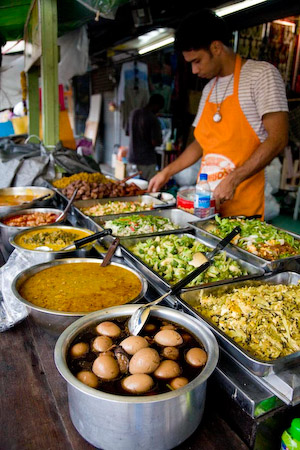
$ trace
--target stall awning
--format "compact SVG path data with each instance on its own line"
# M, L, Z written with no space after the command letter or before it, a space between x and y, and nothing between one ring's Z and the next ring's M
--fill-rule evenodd
M31 0L1 0L0 5L0 33L6 41L22 39L24 32L24 27L28 13L31 4ZM62 35L81 26L88 21L95 17L95 13L79 3L75 0L57 0L58 14L58 34Z

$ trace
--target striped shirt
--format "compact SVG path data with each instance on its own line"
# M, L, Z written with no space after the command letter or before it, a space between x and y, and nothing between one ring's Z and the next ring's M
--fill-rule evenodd
M240 106L248 121L262 143L267 137L267 132L264 127L262 121L263 115L271 112L288 111L288 107L285 86L280 73L272 64L262 61L247 60L241 69L238 94ZM232 74L224 77L219 78L217 83L217 95L218 103L220 103L225 93L225 98L233 94L233 79ZM215 81L214 77L204 87L197 114L192 126L196 127L200 118L208 95ZM216 96L216 84L210 98L210 102L217 103ZM222 115L222 105L220 111Z

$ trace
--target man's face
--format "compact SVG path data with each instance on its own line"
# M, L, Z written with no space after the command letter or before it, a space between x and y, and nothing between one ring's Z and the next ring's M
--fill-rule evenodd
M216 76L217 76L220 70L220 63L217 56L209 50L199 49L200 50L183 51L183 55L186 62L191 63L192 69L192 73L196 75L201 78L211 79Z

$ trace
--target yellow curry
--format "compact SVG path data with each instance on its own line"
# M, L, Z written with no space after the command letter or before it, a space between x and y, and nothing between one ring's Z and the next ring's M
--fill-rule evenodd
M0 206L14 206L23 204L25 202L32 202L35 198L39 198L37 196L33 195L0 195Z
M58 251L67 246L73 244L74 240L78 240L93 233L84 230L72 229L67 229L56 227L50 227L48 228L44 228L41 230L37 229L29 230L15 237L16 244L25 249L32 250L36 249L38 247L45 246L49 248L54 251Z
M55 266L44 270L34 275L25 281L20 287L19 292L23 298L37 306L51 310L70 312L89 312L108 307L124 304L134 299L140 294L142 287L140 279L130 271L120 267L112 265L106 267L102 267L97 263L70 263Z

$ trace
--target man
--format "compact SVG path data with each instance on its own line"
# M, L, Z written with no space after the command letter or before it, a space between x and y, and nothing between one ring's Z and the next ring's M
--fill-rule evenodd
M156 159L155 146L159 146L162 142L162 135L159 121L155 115L164 107L164 100L162 96L158 94L155 94L150 97L148 104L144 108L132 110L129 118L127 131L130 137L129 148L129 154L128 158L129 162L137 165L138 170L142 172L141 177L146 180L150 180L156 173Z
M208 174L208 178L216 203L216 208L222 216L264 214L264 168L283 150L288 140L288 109L284 83L277 69L267 62L248 60L242 60L229 46L230 34L224 21L211 11L205 10L188 17L183 21L176 34L176 46L183 54L185 60L191 64L193 73L211 80L205 87L200 101L198 113L194 122L195 129L194 133L195 139L177 159L154 177L149 184L149 192L157 191L169 180L171 176L193 164L202 156L200 172Z

